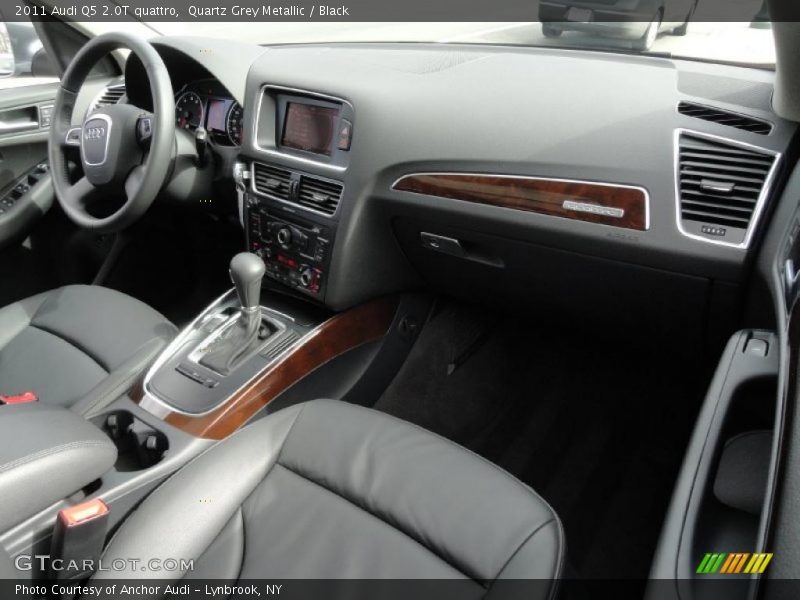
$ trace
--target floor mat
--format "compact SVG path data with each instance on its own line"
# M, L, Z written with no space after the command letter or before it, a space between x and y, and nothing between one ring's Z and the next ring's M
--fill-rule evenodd
M695 357L670 353L650 339L649 346L632 347L628 342L584 331L571 333L551 330L545 325L524 325L524 320L513 318L491 320L486 311L453 304L443 308L430 320L401 371L374 407L423 426L473 450L512 473L541 494L559 514L565 527L570 570L587 579L646 577L675 479L706 386Z

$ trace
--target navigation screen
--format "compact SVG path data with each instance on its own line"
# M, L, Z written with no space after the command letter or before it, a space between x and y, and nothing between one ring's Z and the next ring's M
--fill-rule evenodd
M339 109L307 104L290 102L287 105L287 110L282 142L284 146L319 154L330 155L335 130L335 126L339 113Z

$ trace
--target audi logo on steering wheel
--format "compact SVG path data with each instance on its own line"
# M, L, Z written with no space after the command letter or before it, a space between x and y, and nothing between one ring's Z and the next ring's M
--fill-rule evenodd
M106 130L104 127L93 127L87 128L84 132L84 140L91 140L103 138L105 136Z

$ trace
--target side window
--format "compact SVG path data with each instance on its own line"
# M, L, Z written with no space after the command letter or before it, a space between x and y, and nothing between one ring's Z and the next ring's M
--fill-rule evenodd
M30 21L9 21L0 23L0 89L51 82L56 80L55 72L33 25Z

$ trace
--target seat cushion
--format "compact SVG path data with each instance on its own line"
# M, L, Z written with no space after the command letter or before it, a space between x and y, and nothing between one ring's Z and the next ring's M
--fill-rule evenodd
M122 527L104 553L109 562L121 557L196 559L192 578L462 579L470 597L485 597L499 578L553 580L560 574L563 549L562 529L556 514L535 492L489 462L452 443L415 426L367 408L336 401L318 400L279 411L246 427L194 460L153 493ZM133 571L112 576L174 579L185 573ZM538 587L543 598L553 592L550 584Z
M0 394L14 394L30 390L36 392L41 402L78 408L81 413L108 399L131 382L176 333L176 328L161 315L143 303L116 291L96 286L74 285L46 292L0 309Z

